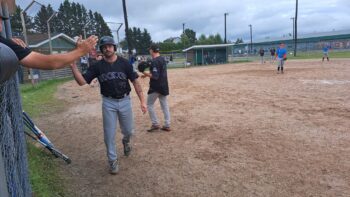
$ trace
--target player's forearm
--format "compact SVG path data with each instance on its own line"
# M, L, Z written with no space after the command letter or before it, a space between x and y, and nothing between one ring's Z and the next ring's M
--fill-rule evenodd
M78 59L85 54L83 50L75 49L69 52L64 54L60 54L54 55L51 57L49 57L50 60L53 66L53 69L61 68L67 66L65 65L69 65L69 63Z
M87 83L82 75L79 70L77 66L75 65L73 66L71 66L72 72L75 79L77 83L81 86L87 84Z
M48 70L57 69L62 68L68 65L72 62L84 55L84 51L79 49L74 49L74 50L64 54L56 54L48 55L42 54L35 52L31 52L28 56L21 60L21 64L27 67Z
M145 100L142 89L141 84L140 84L138 79L136 79L132 82L136 92L140 101L140 103L145 103Z

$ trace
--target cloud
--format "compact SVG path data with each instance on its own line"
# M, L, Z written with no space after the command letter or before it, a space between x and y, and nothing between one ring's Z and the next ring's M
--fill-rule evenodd
M219 33L224 38L224 13L230 13L227 17L227 36L229 40L235 40L238 38L249 39L249 29L248 25L252 23L254 39L259 39L267 37L278 37L292 32L292 22L290 18L295 16L295 0L282 0L274 2L265 0L258 1L254 0L237 1L227 0L216 1L212 0L202 1L204 0L154 0L150 1L130 0L126 0L129 24L130 28L134 26L147 29L151 34L153 41L162 41L169 37L179 36L182 32L182 23L186 23L185 27L192 29L199 35L203 34L207 35ZM338 30L349 28L350 15L347 13L350 9L350 0L334 0L322 1L308 0L299 1L298 26L299 33L308 33L325 31ZM119 22L124 23L122 1L108 0L75 0L75 2L81 3L88 9L99 12L103 15L106 21ZM44 4L52 4L57 9L61 1L37 0ZM29 4L31 0L17 0L17 4L20 4L22 8ZM119 33L121 38L124 38L124 25Z

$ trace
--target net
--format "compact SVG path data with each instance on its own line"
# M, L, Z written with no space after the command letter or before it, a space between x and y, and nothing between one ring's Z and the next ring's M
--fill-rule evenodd
M16 74L0 85L0 190L0 196L22 197L32 196L29 180L27 160L26 147L25 139L23 129L21 100L20 98L18 86L18 79ZM10 21L6 20L2 25L2 36L9 37L11 36ZM0 9L4 14L8 16L8 12L6 4L2 3Z

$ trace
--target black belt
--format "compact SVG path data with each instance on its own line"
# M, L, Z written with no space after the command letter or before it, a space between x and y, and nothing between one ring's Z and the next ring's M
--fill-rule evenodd
M104 97L115 99L122 99L129 95L129 93L125 93L125 94L117 96L112 95L110 96L106 96Z

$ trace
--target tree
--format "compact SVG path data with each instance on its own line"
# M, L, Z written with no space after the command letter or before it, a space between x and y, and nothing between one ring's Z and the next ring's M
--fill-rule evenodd
M223 44L224 42L219 33L217 33L214 37L213 43L214 42L213 44Z
M189 29L185 29L184 33L181 36L181 42L182 42L184 46L190 46L195 44L197 39L196 38L196 32L192 31L194 30Z
M242 38L237 38L237 41L236 39L235 44L237 44L244 43Z
M22 25L21 14L22 10L20 6L16 6L16 7L15 11L11 17L11 22L12 34L15 36L19 36L23 34L23 29ZM27 32L33 32L33 27L31 19L24 13L24 18L27 29Z
M50 4L47 7L42 5L40 10L34 18L34 30L38 33L46 33L48 32L47 25L47 21L49 18L54 12Z
M64 0L64 2L60 4L58 11L58 15L52 21L52 26L56 32L61 32L66 34L72 37L79 35L84 35L84 26L85 28L87 36L92 35L96 35L100 37L105 36L113 36L110 29L100 13L96 12L92 12L91 10L86 10L86 8L81 4L73 2L72 3L68 0Z
M135 49L138 55L139 54L148 54L148 48L152 42L151 37L147 30L148 29L144 29L142 33L140 29L141 28L133 27L131 28L129 28L128 32L131 46L128 46L127 41L125 40L121 41L120 44L121 45L123 50L130 49L131 50Z
M206 44L207 39L205 34L201 34L196 43L197 44L201 45Z
M152 41L151 37L147 30L148 29L144 29L142 33L141 40L140 39L141 46L140 44L139 54L147 54L148 52L148 47L151 45Z

